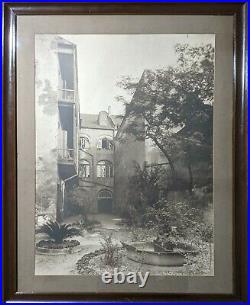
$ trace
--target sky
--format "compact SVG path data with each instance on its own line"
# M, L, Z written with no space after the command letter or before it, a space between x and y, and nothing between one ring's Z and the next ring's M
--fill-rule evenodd
M81 113L97 113L102 110L108 110L109 105L113 114L124 114L124 106L120 103L116 101L116 96L124 95L128 98L130 98L123 89L119 88L117 84L123 76L129 76L139 81L142 74L145 69L154 69L165 68L176 63L176 56L174 52L174 46L178 43L188 43L195 46L210 43L214 44L215 38L213 34L134 34L127 35L122 34L100 34L96 35L86 34L81 35L60 35L64 38L77 45L78 72L78 81L80 105Z

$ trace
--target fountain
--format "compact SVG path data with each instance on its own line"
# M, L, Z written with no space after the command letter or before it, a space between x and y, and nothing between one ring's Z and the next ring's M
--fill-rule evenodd
M121 242L124 248L126 249L128 258L133 261L145 264L159 266L183 266L186 262L185 255L197 255L198 251L194 250L195 249L189 250L175 250L177 249L169 250L165 249L153 242L135 242L129 243Z

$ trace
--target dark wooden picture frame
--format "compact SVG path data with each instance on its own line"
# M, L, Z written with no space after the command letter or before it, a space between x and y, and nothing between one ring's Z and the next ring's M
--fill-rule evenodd
M3 91L3 159L4 168L3 175L3 227L4 265L3 280L4 284L3 301L43 301L47 300L82 301L162 301L247 301L247 295L247 4L243 2L233 3L59 3L4 3L4 42ZM234 199L233 250L234 292L230 294L138 294L57 294L20 294L17 290L17 171L17 114L16 110L17 102L16 87L17 83L16 72L17 15L63 15L69 15L137 15L230 15L234 17L234 137L234 149L233 153L234 159Z

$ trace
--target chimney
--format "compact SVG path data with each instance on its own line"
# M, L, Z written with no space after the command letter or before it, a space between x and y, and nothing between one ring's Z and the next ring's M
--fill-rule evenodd
M98 117L98 124L103 126L107 126L108 124L108 113L105 111L100 111Z
M111 113L111 106L109 104L108 109L108 114L110 117Z

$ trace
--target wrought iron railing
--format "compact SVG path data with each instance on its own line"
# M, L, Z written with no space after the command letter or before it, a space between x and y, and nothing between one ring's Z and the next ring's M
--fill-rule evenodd
M75 91L71 89L60 89L59 87L59 100L66 102L73 103L75 102Z
M65 162L74 161L75 157L75 153L74 149L58 149L58 161L63 161Z

